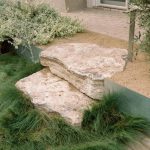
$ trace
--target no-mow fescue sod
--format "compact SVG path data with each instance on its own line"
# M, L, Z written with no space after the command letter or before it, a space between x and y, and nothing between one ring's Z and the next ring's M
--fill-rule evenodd
M0 150L49 150L48 147L52 150L123 150L128 142L134 139L135 135L147 132L149 129L149 123L143 119L139 118L134 118L126 115L119 112L117 102L117 95L109 95L105 97L89 110L85 111L81 128L74 127L66 123L61 117L49 115L36 109L28 98L24 97L15 87L15 83L20 79L33 73L41 69L40 65L25 61L25 60L13 54L6 54L0 56L0 119Z

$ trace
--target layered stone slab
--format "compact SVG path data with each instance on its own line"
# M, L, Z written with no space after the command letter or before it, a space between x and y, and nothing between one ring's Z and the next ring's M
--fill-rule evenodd
M103 48L98 46L94 44L84 43L70 43L68 44L64 44L56 46L52 46L47 49L41 53L40 60L41 58L41 64L44 66L48 66L53 74L54 74L64 79L73 85L82 92L94 99L100 99L101 97L104 93L104 79L113 76L115 73L123 71L125 64L126 63L124 58L127 56L127 50L123 49L113 48Z
M94 101L82 93L80 92L74 87L67 82L52 74L48 68L47 68L45 69L27 77L23 79L22 79L16 83L16 87L32 100L32 102L37 108L46 110L48 112L55 112L59 114L63 117L70 123L74 125L80 125L80 124L82 120L83 111L89 107L93 102Z

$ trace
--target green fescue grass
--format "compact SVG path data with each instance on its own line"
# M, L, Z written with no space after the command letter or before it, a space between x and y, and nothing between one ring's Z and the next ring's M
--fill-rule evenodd
M120 113L118 109L117 100L118 98L116 94L110 95L105 96L102 101L98 103L90 109L85 111L81 128L73 127L69 125L61 118L57 116L50 117L46 113L38 111L32 104L29 99L25 98L15 87L15 83L20 79L29 75L43 68L39 64L35 64L28 62L14 54L6 54L0 56L0 150L46 150L50 149L53 150L122 150L126 148L126 144L138 135L140 135L149 131L149 122L143 119L139 118L134 118L130 116Z

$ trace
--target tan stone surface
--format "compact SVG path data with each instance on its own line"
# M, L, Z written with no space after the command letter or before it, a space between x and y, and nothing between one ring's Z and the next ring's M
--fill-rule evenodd
M16 87L21 91L27 96L30 97L30 98L32 102L37 108L44 109L49 112L54 112L58 113L63 117L70 123L74 125L80 125L82 119L83 111L88 108L93 101L88 97L85 95L81 93L75 88L67 82L50 73L49 69L48 68L31 75L23 79L22 79L16 83Z
M104 79L110 77L116 73L119 72L123 71L123 69L125 65L125 60L122 58L127 55L127 50L123 49L113 48L103 48L98 46L94 44L84 43L70 43L68 44L64 44L56 46L52 46L47 49L41 53L41 64L45 66L49 66L52 73L66 80L73 85L82 92L94 99L100 99L104 92Z
M136 139L131 142L128 146L127 150L150 150L150 137L143 135L140 139Z

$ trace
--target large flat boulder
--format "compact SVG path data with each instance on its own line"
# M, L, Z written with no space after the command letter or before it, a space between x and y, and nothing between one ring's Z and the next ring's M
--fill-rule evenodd
M38 72L23 79L22 79L16 83L16 87L31 99L32 103L38 108L43 110L43 109L51 113L51 112L59 114L63 117L70 123L74 125L80 125L80 124L82 120L83 111L89 107L93 102L94 101L82 93L80 92L74 87L67 82L52 74L51 73L49 69L45 69L43 70Z
M103 48L98 46L94 44L84 43L71 43L67 44L64 44L56 46L52 46L47 49L41 53L40 59L43 66L48 66L53 74L54 74L64 79L73 85L82 92L94 99L100 99L101 97L104 93L104 80L105 78L109 78L115 74L115 73L123 71L123 69L125 65L125 59L124 59L127 55L127 50L123 49L113 48Z

